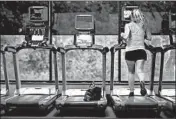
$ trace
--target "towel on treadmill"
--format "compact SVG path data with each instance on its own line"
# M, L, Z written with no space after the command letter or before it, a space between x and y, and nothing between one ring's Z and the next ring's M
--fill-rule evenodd
M101 88L94 85L96 84L92 83L89 88L86 92L84 96L84 101L89 101L100 100L101 96Z

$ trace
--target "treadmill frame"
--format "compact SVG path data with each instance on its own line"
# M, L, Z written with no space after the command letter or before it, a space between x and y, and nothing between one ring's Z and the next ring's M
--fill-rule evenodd
M163 74L164 64L164 60L165 54L167 51L176 49L176 44L172 43L171 45L165 45L163 49L161 51L160 69L159 82L158 90L157 91L159 92L155 92L156 96L158 96L158 97L163 99L167 101L167 102L164 108L167 109L171 110L172 112L173 110L173 114L176 110L176 103L171 100L170 100L166 98L165 97L165 96L161 94L162 88ZM173 90L175 90L174 88ZM171 39L171 36L170 37Z
M14 96L9 99L8 98L5 102L6 104L6 108L9 110L9 109L18 108L24 108L22 107L29 108L36 108L36 106L28 106L24 104L11 104L11 101L12 103L14 98L15 100L15 98L20 96L24 96L24 95L20 93L21 85L21 81L19 77L19 66L17 56L17 54L20 50L25 49L35 49L33 50L38 49L48 49L52 51L53 53L55 58L54 58L55 78L55 94L46 94L49 96L43 95L46 97L38 102L38 106L37 107L42 110L44 110L46 111L52 107L52 104L54 107L54 101L60 96L58 84L58 74L55 72L58 72L57 63L57 59L55 59L57 56L56 57L57 52L55 47L54 45L40 46L27 46L29 45L25 46L24 44L14 47L12 46L6 46L6 51L11 52L12 52L13 56L14 67L16 83L16 90ZM24 94L27 95L29 94ZM40 95L39 93L38 95ZM51 97L52 96L54 97Z
M158 99L154 97L153 86L154 80L155 66L156 54L162 50L160 47L147 46L145 43L145 45L146 49L151 52L152 56L152 62L151 66L152 65L150 86L150 94L146 97L143 98L148 98L154 102L155 102L158 104L152 108L152 110L153 108L158 115L161 110L162 110L164 105L165 105L165 101L164 101L160 99ZM126 46L122 43L123 44L118 44L113 46L111 49L111 69L110 86L110 92L112 104L115 111L119 111L132 109L132 106L129 107L131 108L128 108L122 100L116 99L116 101L112 99L113 93L113 89L114 83L113 85L114 77L114 62L115 52L121 50L121 49L125 49ZM140 107L137 109L147 109L145 108L140 108ZM120 102L116 104L115 102L119 102L118 101ZM119 94L115 95L113 96L119 96L117 95ZM148 108L151 109L151 107ZM138 108L133 108L136 109Z
M88 109L89 106L89 109L96 109L100 110L103 109L103 111L106 107L107 103L107 101L103 101L106 100L107 100L106 97L106 92L105 94L106 87L105 82L106 84L106 54L109 50L108 47L104 47L100 45L92 45L91 47L87 46L89 47L81 47L74 45L69 45L65 46L65 48L58 48L58 51L60 51L62 55L62 78L63 82L62 91L63 89L62 94L62 96L56 100L56 109L59 110L70 108L77 108L81 107L81 109L85 107ZM95 100L94 102L92 101L88 102L84 102L84 104L78 104L80 102L77 102L77 104L69 104L67 107L65 104L65 102L69 96L66 95L66 75L65 60L65 56L68 51L72 51L70 50L97 50L101 52L102 54L103 61L102 65L103 81L102 87L103 85L102 98L103 100L100 100L96 101L96 108L95 105ZM93 42L94 44L94 39ZM75 36L74 38L76 38ZM82 95L81 96L82 98Z

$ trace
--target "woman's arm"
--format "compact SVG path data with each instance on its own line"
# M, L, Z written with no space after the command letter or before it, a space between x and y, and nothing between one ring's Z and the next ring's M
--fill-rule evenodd
M146 40L147 40L151 41L152 37L151 33L149 29L150 28L146 28L146 32L145 30L146 36Z
M121 37L126 40L129 38L130 30L128 24L126 24L125 27L125 32L123 33L121 33Z
M145 45L150 46L152 45L151 40L152 40L152 36L150 30L147 28L146 27L145 33L145 37L146 41L145 39Z

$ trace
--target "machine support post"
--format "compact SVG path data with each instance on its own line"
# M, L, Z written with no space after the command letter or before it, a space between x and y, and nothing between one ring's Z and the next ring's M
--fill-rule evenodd
M6 62L6 58L5 53L6 52L2 53L3 59L3 64L4 72L5 80L6 90L7 92L8 90L7 95L9 95L9 82L7 73L7 69L6 65L7 67Z
M121 50L119 50L118 53L118 72L119 70L118 79L120 83L121 81Z
M63 88L62 86L63 92L62 90L63 94L64 95L65 95L66 87L66 74L65 61L65 53L61 53L62 57L62 80L63 78L62 82L63 80L62 84Z
M120 27L121 23L121 16L122 18L121 11L121 2L120 0L118 6L119 10L119 14L118 23L119 24L118 29L118 42L120 45L121 41L120 37L121 31L121 25ZM119 70L118 79L120 83L121 80L121 51L119 48L118 53L118 72Z
M110 82L110 91L114 90L113 89L113 87L114 83L113 85L114 77L114 54L113 50L115 49L112 49L111 54L111 69Z
M151 69L152 67L151 73L151 77L150 86L150 90L152 93L153 89L154 78L155 72L155 64L156 56L156 52L152 53L152 58Z
M17 93L19 96L20 91L19 93L19 89L21 88L21 82L19 76L19 66L18 59L16 55L18 54L14 53L13 54L14 70L15 72L16 86Z
M48 7L49 5L48 9L49 7L48 12L48 21L49 19L48 26L49 26L48 33L49 43L52 44L52 35L51 30L52 32L52 25L51 27L52 23L52 1L49 1L49 3ZM52 52L50 49L49 55L50 59L49 57L49 64L50 62L49 67L50 65L49 72L49 80L52 81L52 69L53 65L52 60Z
M103 75L103 98L105 96L106 84L106 53L103 53L103 61L102 65L103 69L102 71Z
M57 60L57 53L58 52L54 51L54 61L55 75L55 84L56 92L59 88L58 83L58 73Z
M161 62L160 69L159 82L159 90L158 91L160 92L162 88L162 83L163 75L164 61L164 54L165 54L163 50L161 53L161 60L160 64Z

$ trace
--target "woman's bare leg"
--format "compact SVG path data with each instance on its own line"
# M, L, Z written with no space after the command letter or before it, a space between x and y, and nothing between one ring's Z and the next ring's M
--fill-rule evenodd
M130 92L134 92L134 85L135 71L135 61L131 61L127 60L126 61L128 68L128 80L130 91Z
M145 85L144 81L145 83L145 79L144 66L145 60L137 60L136 63L136 73L139 78L140 82L141 89L141 93L142 95L146 95L147 91L146 93Z

